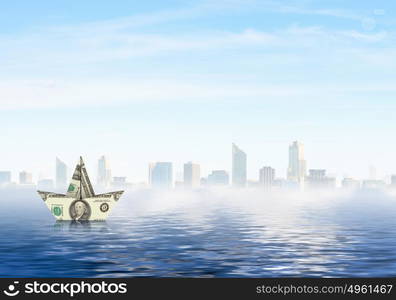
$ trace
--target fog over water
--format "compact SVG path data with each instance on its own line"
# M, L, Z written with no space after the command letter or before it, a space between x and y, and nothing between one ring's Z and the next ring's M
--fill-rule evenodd
M123 195L107 221L77 225L67 222L56 222L43 202L33 189L2 189L0 195L0 277L103 277L145 276L188 277L276 277L289 276L328 277L351 277L396 276L396 194L389 191L362 190L358 191L280 191L268 192L252 189L210 189L161 191L149 190L129 190Z

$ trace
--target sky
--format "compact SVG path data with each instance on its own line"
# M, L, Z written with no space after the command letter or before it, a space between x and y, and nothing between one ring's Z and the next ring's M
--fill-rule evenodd
M308 1L225 0L213 1L110 1L99 0L3 1L0 5L0 125L3 130L1 135L0 170L11 170L15 181L20 170L30 171L38 178L53 177L56 155L73 169L80 155L84 156L90 173L95 174L97 159L103 154L108 157L114 176L128 176L129 182L147 181L149 161L174 161L175 178L179 179L184 162L193 161L200 164L202 175L206 176L213 169L231 169L231 142L236 143L248 155L248 179L258 179L258 169L265 165L275 167L278 177L285 177L288 161L288 146L294 139L304 143L308 169L326 169L330 175L366 178L369 174L369 166L375 166L379 178L396 173L395 151L396 67L396 4L389 1Z

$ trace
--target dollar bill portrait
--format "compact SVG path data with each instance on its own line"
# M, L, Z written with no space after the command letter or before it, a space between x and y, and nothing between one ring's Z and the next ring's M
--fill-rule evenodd
M89 205L86 201L82 200L76 200L71 203L69 210L71 218L75 221L85 221L89 220L91 213L91 209Z

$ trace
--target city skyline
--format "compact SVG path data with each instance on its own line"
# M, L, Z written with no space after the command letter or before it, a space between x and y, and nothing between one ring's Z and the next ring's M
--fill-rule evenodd
M138 184L161 188L183 187L195 188L201 186L229 185L234 187L259 186L269 189L274 186L283 187L334 187L338 186L347 187L356 187L357 185L365 187L375 187L384 186L388 183L396 186L396 174L388 174L387 178L379 178L376 174L376 168L370 164L367 177L357 178L348 176L338 177L328 173L326 169L320 169L312 167L308 168L304 153L304 143L295 140L288 146L288 168L285 174L280 174L270 164L257 169L257 176L253 178L246 177L248 156L236 143L231 143L231 158L230 169L213 169L206 174L201 174L201 164L190 161L183 164L182 179L177 178L177 169L175 170L173 162L148 162L148 169L147 180L132 181L124 174L113 175L109 161L105 155L101 155L97 161L97 184L99 188L105 189L111 186L128 187ZM64 189L69 167L56 156L55 165L55 177L38 178L34 182L32 173L24 170L19 172L19 181L12 181L12 171L0 170L0 184L11 183L18 183L24 185L36 184L47 189Z
M173 161L176 170L181 170L184 163L193 159L202 165L201 173L207 174L214 170L230 170L228 144L235 141L249 156L247 163L247 178L257 178L257 169L269 164L280 174L285 174L289 164L284 160L290 140L304 141L309 167L315 166L337 176L366 177L369 164L376 166L379 179L393 173L396 167L393 161L396 145L392 138L396 128L393 113L396 109L395 95L395 12L393 3L364 1L349 3L322 1L242 1L211 1L163 2L154 6L147 2L114 5L109 2L63 0L56 9L51 1L5 2L0 13L0 38L3 46L0 61L0 125L3 129L0 168L12 171L15 181L20 170L41 170L42 178L54 175L50 159L57 155L70 165L80 155L89 158L105 154L112 159L111 166L115 174L125 174L132 182L146 178L148 161ZM98 167L93 163L87 167L94 171Z

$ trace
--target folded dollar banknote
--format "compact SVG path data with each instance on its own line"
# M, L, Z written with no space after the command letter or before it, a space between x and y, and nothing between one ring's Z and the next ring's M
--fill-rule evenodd
M54 192L37 191L53 215L57 220L84 221L101 221L107 218L111 210L122 195L123 191L119 191L111 192L95 195L93 188L90 181L82 157L76 167L66 194L52 193Z

